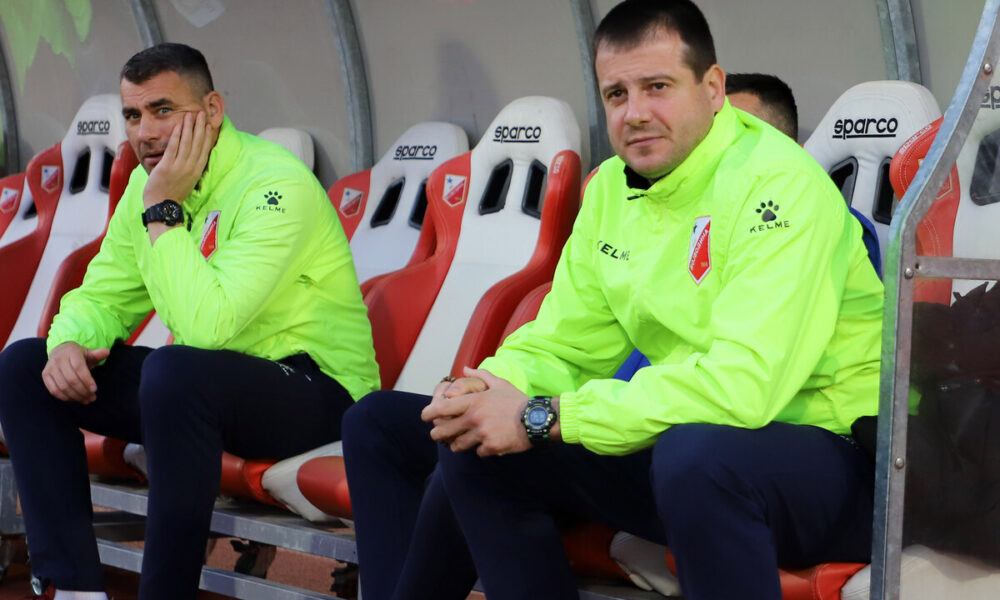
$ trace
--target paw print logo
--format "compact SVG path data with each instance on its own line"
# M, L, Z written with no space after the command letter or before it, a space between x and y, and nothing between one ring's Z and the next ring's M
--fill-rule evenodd
M755 209L756 213L761 214L761 218L763 222L768 222L776 220L777 217L776 213L779 209L778 205L769 200L765 203L761 202L759 208Z
M276 192L272 191L268 191L265 196L265 199L268 205L278 205L280 199L283 197Z

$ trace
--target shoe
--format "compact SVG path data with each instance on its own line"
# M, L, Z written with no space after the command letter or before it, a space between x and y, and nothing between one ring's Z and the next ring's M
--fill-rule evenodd
M54 600L55 593L55 589L54 585L50 584L46 590L40 594L33 591L32 593L28 595L23 597L23 600Z

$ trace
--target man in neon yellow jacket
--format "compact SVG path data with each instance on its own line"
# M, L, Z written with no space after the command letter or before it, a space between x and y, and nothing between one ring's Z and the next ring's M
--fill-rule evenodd
M236 130L225 114L225 101L213 87L206 61L198 50L179 44L161 44L138 53L122 68L121 93L127 136L142 165L134 171L81 287L65 296L46 340L23 340L0 354L0 418L11 453L26 522L33 572L54 586L58 598L101 598L103 583L94 535L80 428L145 444L150 487L140 598L192 598L196 594L212 508L218 490L223 449L244 457L286 458L340 438L341 415L357 399L379 386L370 328L345 235L321 185L306 167L282 147ZM153 308L175 336L175 344L155 350L122 345Z
M561 545L557 525L583 517L672 547L683 593L687 599L781 598L777 566L803 566L831 560L866 561L871 545L873 464L847 435L854 419L877 412L882 288L862 242L862 230L825 172L788 136L729 105L707 22L690 1L627 0L610 11L595 33L595 68L615 157L604 162L587 187L579 215L537 319L519 329L478 369L438 385L432 398L376 392L359 402L345 417L345 452L366 599L417 597L417 588L441 589L440 580L455 581L440 598L461 598L478 575L490 600L576 597L575 580ZM619 365L637 347L652 361L628 382L611 379ZM418 474L435 471L425 492ZM374 496L376 488L392 500L392 506Z

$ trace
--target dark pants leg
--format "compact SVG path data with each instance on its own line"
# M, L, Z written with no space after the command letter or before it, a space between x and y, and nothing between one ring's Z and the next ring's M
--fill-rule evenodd
M433 598L441 600L466 598L476 578L475 571L435 470L438 446L429 437L430 426L419 419L420 412L430 400L429 396L385 391L367 395L346 413L344 423L344 453L357 538L362 594L366 600Z
M10 345L0 355L0 422L10 451L28 536L32 570L40 577L51 580L61 589L87 591L103 590L103 581L92 524L92 509L81 427L130 441L140 442L139 412L135 394L142 362L151 351L147 348L116 347L105 363L94 369L93 374L98 387L97 400L89 405L60 401L49 394L41 378L41 372L48 359L43 339L26 339Z
M0 376L5 390L0 397L0 418L9 442L26 520L34 570L61 589L90 590L102 589L93 534L73 533L90 529L90 504L84 454L77 427L145 444L150 482L146 540L140 594L142 599L195 597L212 508L218 490L222 450L248 458L286 458L339 438L341 414L353 403L346 391L305 357L294 357L282 364L229 351L211 351L172 345L153 351L116 345L107 362L93 371L98 386L97 401L88 406L57 401L46 392L39 375L44 361L44 342L36 341L12 346L0 356ZM36 560L36 547L43 549L42 560ZM19 382L15 388L6 387L11 378ZM58 476L47 474L57 468Z
M439 457L444 484L489 596L496 600L519 598L577 598L575 583L564 554L553 514L563 510L671 546L677 558L682 589L687 599L748 598L780 599L777 565L800 566L833 560L866 561L870 552L873 468L864 455L845 439L818 428L775 423L758 430L708 425L677 425L663 434L653 448L622 457L598 456L578 446L560 445L504 457L481 459L472 452L456 454L442 448Z

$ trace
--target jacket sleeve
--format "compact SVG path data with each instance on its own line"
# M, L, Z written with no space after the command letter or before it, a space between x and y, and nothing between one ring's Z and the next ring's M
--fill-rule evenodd
M251 321L276 291L294 283L302 271L295 266L303 260L300 255L321 219L318 214L315 185L304 178L245 189L240 201L231 203L238 211L230 233L209 261L202 255L195 239L181 226L168 231L155 240L148 264L143 266L153 304L179 342L207 349L221 349ZM280 211L261 210L266 193L280 188Z
M49 351L64 342L73 341L91 349L108 348L118 340L125 340L153 308L137 265L128 219L138 221L139 215L128 208L135 205L128 201L128 190L110 220L107 233L98 253L90 262L81 286L69 292L62 298L59 311L49 329L47 345Z
M678 423L707 423L759 428L775 419L803 387L817 365L834 332L848 268L853 230L845 219L848 211L834 188L817 177L799 173L793 177L776 173L762 181L748 196L731 231L721 290L714 303L709 324L711 344L704 352L694 352L680 363L653 365L637 372L630 382L597 378L561 396L560 417L563 439L603 454L625 454L653 444L661 432ZM754 208L769 201L780 205L783 228L770 230L751 229L763 223Z
M486 359L480 367L508 381L527 394L559 395L568 390L576 390L588 380L612 376L633 348L624 330L612 312L593 269L593 260L600 203L592 201L588 194L561 256L554 275L552 288L543 301L536 319L521 327L507 338L494 356Z

